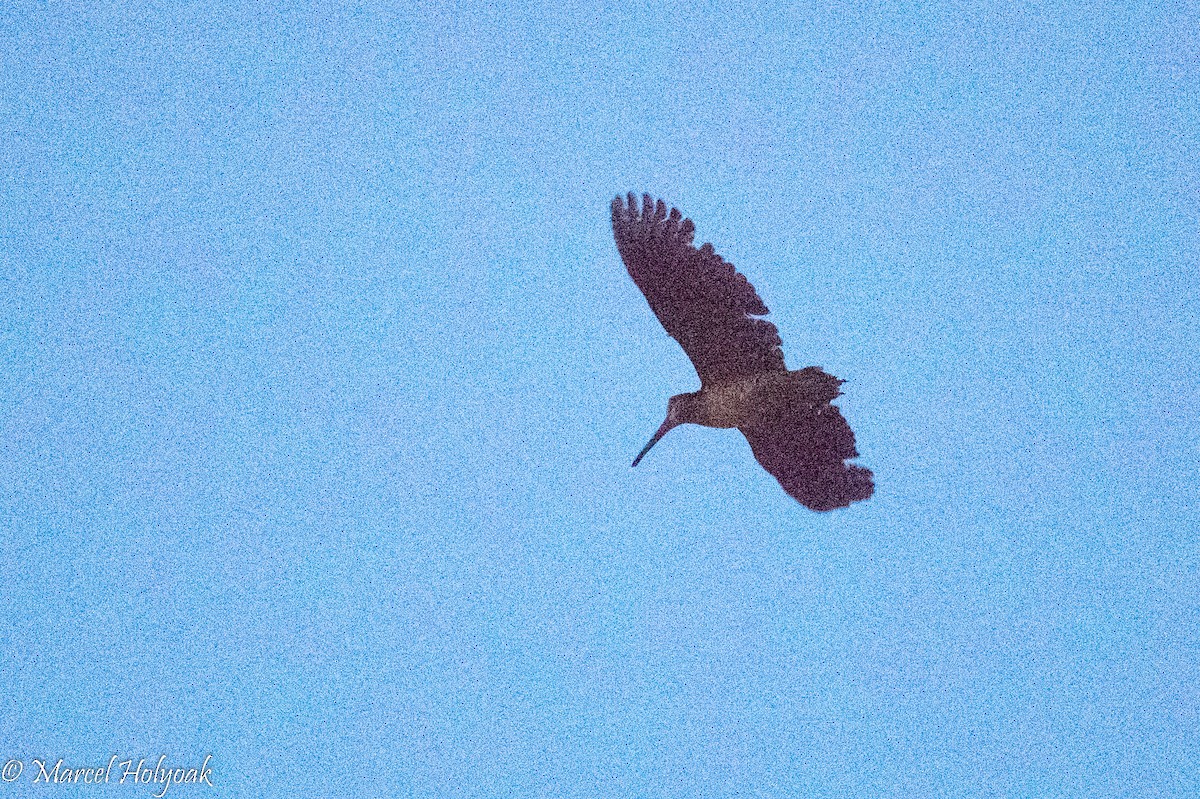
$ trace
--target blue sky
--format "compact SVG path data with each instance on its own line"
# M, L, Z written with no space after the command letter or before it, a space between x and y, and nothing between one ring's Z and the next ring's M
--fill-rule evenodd
M33 758L103 766L113 754L195 764L212 753L215 789L171 788L173 795L490 797L895 796L1194 796L1200 788L1200 514L1195 497L1199 452L1200 14L1190 3L1012 3L793 5L420 5L48 4L15 0L0 11L0 266L0 757L26 766L5 797L84 791L32 784ZM876 497L843 511L815 515L787 497L735 432L681 427L632 471L628 463L663 418L667 398L699 383L622 268L610 235L608 201L627 190L664 196L760 289L793 369L815 363L847 381L840 404L877 479Z

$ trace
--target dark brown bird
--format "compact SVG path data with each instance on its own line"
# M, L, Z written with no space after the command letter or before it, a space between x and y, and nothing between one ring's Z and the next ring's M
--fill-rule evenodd
M673 207L668 214L665 202L643 195L641 211L632 192L624 202L619 196L612 202L612 224L617 247L628 271L666 331L679 342L694 365L701 382L701 391L671 396L665 421L632 463L633 467L673 427L687 422L715 428L737 428L745 435L758 462L778 480L787 493L813 511L827 511L869 498L874 490L872 471L844 461L858 456L853 433L833 401L840 393L841 380L814 366L794 371L787 370L777 328L761 318L769 311L748 281L706 243L699 250L693 246L694 224Z

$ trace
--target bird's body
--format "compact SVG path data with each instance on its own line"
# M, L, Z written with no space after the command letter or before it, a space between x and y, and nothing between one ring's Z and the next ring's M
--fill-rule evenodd
M614 237L626 268L665 328L684 348L701 378L701 391L671 396L666 420L634 461L634 466L664 434L678 424L691 423L717 428L738 428L746 437L758 462L795 498L813 510L831 510L870 497L874 490L871 471L844 461L857 456L853 433L832 401L840 394L841 381L815 366L793 371L786 368L776 327L760 318L769 312L751 285L707 244L698 249L691 245L694 225L673 208L668 216L665 204L644 194L641 211L631 193L626 204L618 197L612 204Z
M689 406L687 422L713 428L738 428L750 420L769 415L772 409L778 408L789 392L797 383L796 373L787 371L769 371L756 374L729 382L714 384L701 391L677 396L689 398L685 401Z
M713 428L735 428L747 414L753 412L759 397L767 386L763 376L755 376L728 383L715 385L701 392L695 392L699 410L695 417L694 423ZM772 376L780 373L771 373Z

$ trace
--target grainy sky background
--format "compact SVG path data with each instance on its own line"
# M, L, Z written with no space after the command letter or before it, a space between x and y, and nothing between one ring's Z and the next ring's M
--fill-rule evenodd
M27 768L0 796L132 795L130 787L34 786L32 757L101 766L114 754L195 765L212 753L216 791L172 787L173 796L633 797L1196 796L1200 788L1200 522L1196 494L1200 443L1200 11L1193 3L703 4L244 5L8 2L0 10L0 753ZM848 381L840 404L878 481L877 496L848 510L815 515L785 496L736 432L684 428L669 435L635 471L628 464L662 418L668 396L699 384L622 269L609 232L608 202L626 189L664 196L760 288L794 369L816 363Z

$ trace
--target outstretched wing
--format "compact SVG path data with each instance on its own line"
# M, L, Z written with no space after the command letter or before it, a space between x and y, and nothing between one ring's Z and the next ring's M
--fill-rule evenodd
M786 371L779 333L772 323L754 317L769 313L753 286L706 243L699 250L692 245L694 224L673 207L668 216L666 204L644 195L640 213L635 195L629 194L625 202L619 197L612 202L612 224L617 247L629 273L667 332L681 344L705 386L736 380L764 371Z
M854 435L838 408L830 402L840 394L840 381L815 366L791 373L791 378L760 416L752 422L740 427L759 463L778 480L787 493L813 511L826 511L846 506L872 496L874 490L873 475L869 469L844 462L858 456Z

